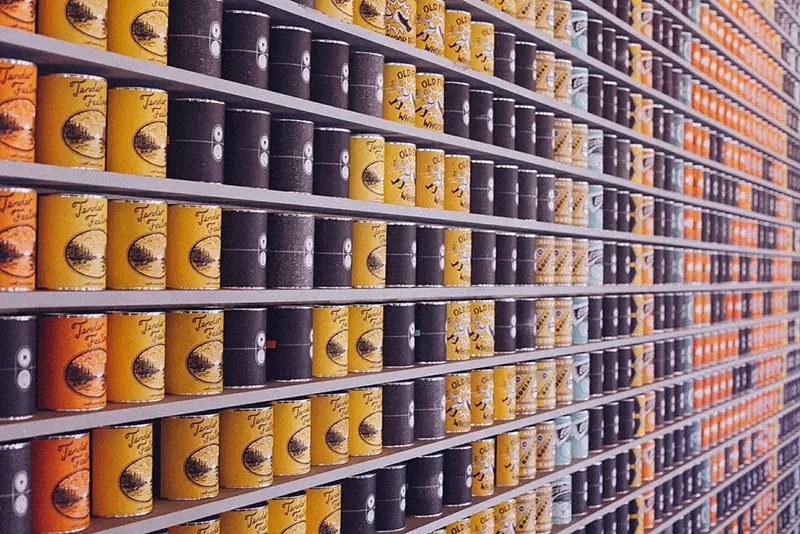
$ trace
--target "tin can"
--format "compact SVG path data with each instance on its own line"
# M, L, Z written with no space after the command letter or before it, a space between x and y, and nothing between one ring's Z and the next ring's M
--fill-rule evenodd
M382 453L382 414L383 396L381 387L366 387L349 390L349 452L351 456L372 456Z
M167 122L172 125L169 129L169 141L167 145L167 175L178 179L222 183L224 179L225 107L223 102L213 100L192 98L182 98L170 100Z
M446 403L446 392L445 377L426 377L415 380L415 399L414 403L415 433L415 438L423 440L439 439L445 436Z
M555 309L554 313L555 319L554 338L555 346L559 347L572 345L573 308L572 302L572 298L557 298L554 303Z
M203 310L201 311L171 311L167 313L166 328L167 347L166 352L166 393L176 395L204 395L221 393L223 385L222 378L223 333L224 325L222 310Z
M267 331L267 323L268 311L263 308L253 308L249 309L232 309L225 312L223 329L225 333L223 347L223 384L225 388L246 388L263 387L267 381L266 363Z
M219 414L198 415L177 416L161 419L160 453L161 457L160 480L161 498L171 500L196 500L217 496L219 488Z
M470 392L470 419L472 425L481 426L488 425L493 423L494 409L494 390L493 369L474 370L469 374Z
M536 446L537 441L536 432L536 426L524 428L519 431L519 477L522 479L529 479L536 476Z
M387 227L386 223L374 221L354 221L353 226L353 254L352 287L384 287L386 276L386 245Z
M270 41L269 52L272 57L269 60L269 85L271 90L288 95L307 100L311 98L311 71L312 35L309 29L295 26L273 25L270 29ZM330 63L334 64L336 60L332 57Z
M589 132L588 125L584 124L573 124L572 131L572 145L571 149L572 165L582 168L588 168L588 143L587 143ZM586 183L584 182L575 182L578 183Z
M108 204L108 241L111 245L107 252L107 281L109 289L164 289L166 285L167 209L165 201L112 200Z
M516 519L514 532L517 534L530 534L536 532L536 491L520 494L516 499Z
M273 473L278 476L304 474L309 472L311 463L311 401L308 399L278 400L272 406L272 421L280 421L280 424L274 425L272 430L273 440L273 451L272 455Z
M107 326L106 315L45 315L38 319L38 333L37 350L49 357L38 360L38 405L39 409L78 411L102 409L106 404L106 394Z
M90 443L88 432L73 435L53 436L33 440L30 445L30 478L24 475L18 480L20 487L25 488L30 479L36 482L31 485L30 498L30 507L37 512L31 514L31 527L34 532L72 532L88 528L90 521Z
M466 155L447 154L444 159L445 164L444 171L444 202L443 206L446 210L462 212L466 213L470 211L470 189L471 167L471 157Z
M266 288L267 237L268 215L266 211L253 210L227 209L222 212L222 229L220 248L220 282L222 287L245 288Z
M536 367L536 377L535 381L537 392L537 407L545 409L554 409L556 406L556 363L554 359L548 359L546 360L540 360L535 363Z
M107 38L108 2L103 0L75 5L70 0L57 0L50 2L43 2L39 5L38 14L38 33L62 40L81 44L102 50L107 50Z
M442 286L444 282L445 256L445 229L439 226L421 225L417 227L417 264L416 281L418 286Z
M555 205L555 223L570 225L573 223L573 191L574 185L572 180L568 178L557 178L555 181L554 199Z
M552 528L553 520L552 516L553 512L553 489L551 484L546 484L536 488L536 533L549 533Z
M348 364L348 370L352 372L373 372L381 370L383 366L383 337L384 311L382 305L354 305L349 307L348 320L348 346L347 350Z
M333 465L348 462L348 437L349 433L348 408L348 393L330 393L311 395L311 419L317 430L312 432L311 447L311 465Z
M573 239L569 238L555 237L554 271L555 285L572 285L573 281Z
M349 311L347 306L331 306L327 307L315 307L313 313L313 330L316 341L313 345L314 352L312 366L312 373L314 377L337 377L346 376L348 369L348 319Z
M536 412L538 404L538 368L537 363L521 363L516 365L516 385L515 392L516 414L530 414Z
M231 532L237 534L257 534L266 531L268 523L268 503L264 502L255 505L224 512L220 515L220 532Z
M15 59L0 59L0 64L6 74L0 86L0 99L3 113L9 117L5 132L3 145L0 149L0 159L27 162L34 162L36 136L34 128L36 122L37 90L37 67L32 63ZM0 12L0 26L6 16L6 15Z
M314 238L315 220L313 216L305 214L287 213L270 213L268 217L267 234L268 247L267 252L267 263L270 267L267 271L267 288L313 288L314 262Z
M510 420L515 418L516 408L516 367L513 365L493 367L493 392L494 420Z
M548 236L536 236L536 244L535 281L537 285L551 285L555 284L555 238Z
M437 132L444 132L444 100L445 80L443 75L431 73L417 73L416 78L416 94L415 98L416 106L416 117L415 122L416 126Z
M536 22L535 26L537 30L541 31L550 37L554 36L555 19L554 6L554 0L535 0L535 16Z
M37 194L33 190L14 188L0 189L0 241L8 253L0 263L0 291L26 291L35 289L36 257L37 209Z
M318 195L345 198L349 197L350 161L350 130L342 128L333 128L315 127L312 146L314 147L312 174L313 178L313 194ZM262 152L267 158L266 176L268 179L268 152ZM226 165L226 172L234 165L230 163L231 157ZM232 183L231 179L226 176L226 183ZM226 120L231 123L229 110L229 114ZM235 131L230 137L236 137ZM269 183L261 181L262 184Z
M381 117L383 105L384 61L384 56L373 52L357 51L351 49L349 67L350 72L349 81L349 108L354 111L375 117Z
M350 142L350 199L367 200L377 202L384 202L385 190L385 182L384 178L385 168L384 162L385 158L385 142L383 136L372 134L351 135Z
M471 27L472 21L471 14L466 11L445 9L444 14L444 56L449 59L459 64L470 65L472 56L471 49Z
M470 324L471 356L482 357L494 354L495 350L495 302L490 300L488 301L475 301L471 303L471 320Z
M164 90L134 87L118 87L108 91L107 156L106 169L111 172L127 173L159 178L166 177L167 155L167 143L168 97Z
M446 308L447 317L446 322L446 359L449 361L469 359L471 354L471 342L470 333L471 319L470 302L448 302Z
M570 165L573 164L572 159L572 150L573 146L572 137L572 119L558 118L554 120L553 137L553 142L554 148L553 157L554 161Z
M547 421L536 425L536 467L537 471L551 471L555 468L556 462L555 456L556 436L556 426L554 421Z
M275 190L308 193L313 193L314 125L311 121L291 119L270 119L271 141L269 179L269 187ZM232 126L240 124L236 122Z
M572 356L572 368L571 372L573 379L573 401L579 401L588 400L590 396L589 381L589 367L590 357L588 353L580 353Z
M3 390L7 392L0 413L0 419L24 419L34 415L36 408L36 400L37 390L36 383L37 339L37 320L35 316L11 316L0 318L0 337L5 340L4 346L0 351L0 378L7 387Z
M229 80L264 89L268 87L268 68L270 25L270 19L268 15L254 11L234 10L229 9L224 12L222 33L225 37L222 43L222 78ZM166 59L166 41L163 55ZM109 47L113 36L109 36Z
M348 109L349 85L349 57L350 47L347 42L329 39L311 39L311 56L315 58L326 58L323 62L316 63L311 71L310 88L310 98L314 101L342 109Z
M446 376L446 423L445 427L447 432L466 432L470 430L471 426L471 378L469 373L454 373Z
M312 379L313 331L313 308L309 306L278 306L267 309L266 346L267 350L266 369L266 377L268 381L285 382L294 382Z
M495 29L493 24L486 22L471 21L470 26L470 66L474 69L492 76L494 73Z
M405 515L407 488L406 483L407 473L406 464L398 464L378 470L376 476L375 511L375 528L380 531L389 531L404 528L405 524Z
M237 408L225 410L220 414L220 485L224 488L240 488L263 487L273 484L273 407L267 406L251 408Z
M396 122L414 125L416 120L416 68L413 64L399 63L384 63L384 72L383 118Z
M555 346L556 300L551 298L540 298L535 301L536 325L536 335L535 344L536 348L551 348Z
M211 516L211 517L172 526L167 530L167 534L219 534L221 526L221 521L220 516Z
M495 443L494 439L488 438L472 442L472 496L487 496L494 494L495 484Z
M172 0L169 6L170 16L167 47L169 50L168 65L190 70L211 76L221 77L221 63L223 4L215 0L203 0L199 2L191 0Z
M416 187L417 191L416 200L416 206L438 209L444 209L445 187L445 155L444 150L423 148L417 150L416 159Z
M444 131L449 134L464 138L469 138L470 105L469 101L470 97L470 89L469 84L461 82L449 81L445 81L444 98Z
M322 486L306 489L306 495L307 509L306 514L307 528L312 532L333 532L337 533L341 531L342 515L342 487L339 483L330 485Z
M473 514L469 517L469 534L495 534L494 517L494 513L492 509L486 509Z
M307 509L307 499L306 492L300 492L277 498L271 499L268 502L270 512L268 515L268 527L267 532L290 533L300 533L306 531Z
M164 312L112 312L107 317L108 351L115 355L106 364L107 397L110 402L152 402L162 400L165 392L165 359L166 321Z
M101 517L131 517L146 514L152 511L153 499L153 428L151 423L96 428L92 431L91 464L92 504L93 515Z
M93 196L67 195L43 195L39 200L39 222L42 227L48 228L48 232L40 232L38 239L37 269L38 275L37 286L42 289L58 289L89 290L104 289L106 285L107 202L105 198Z
M384 423L383 444L388 447L403 447L413 444L414 440L414 381L405 381L403 382L395 382L383 385L384 403L382 412Z
M555 374L555 393L557 405L571 404L573 400L573 380L571 368L572 366L572 357L569 356L555 358L556 371Z
M31 478L31 445L27 442L20 442L0 445L0 457L3 466L2 475L3 483L7 489L3 497L6 501L3 513L4 527L11 532L18 532L22 534L31 532L31 513L30 501L32 489Z
M169 238L166 257L169 267L166 278L166 285L171 289L218 289L220 282L221 243L222 211L219 207L194 205L170 205L167 210L167 234Z
M571 44L571 30L572 26L571 21L572 16L571 3L565 0L556 0L553 2L554 8L554 36L556 40L562 41Z
M313 262L313 275L314 287L351 287L352 277L353 247L352 220L348 218L328 217L318 217L313 220L313 244L312 249L314 253L312 258L303 257L303 264L307 258ZM305 269L301 269L301 273L306 277ZM301 245L305 249L305 242Z
M446 228L444 243L445 247L444 286L469 286L471 282L471 251L472 247L471 238L471 231L466 229Z
M377 477L376 473L368 473L351 477L343 480L341 491L342 496L341 503L341 514L342 532L366 532L374 529L376 497L376 491Z
M385 169L384 192L384 202L394 204L413 206L416 204L416 170L417 160L416 145L411 143L385 142Z
M518 432L514 431L497 435L496 454L496 486L515 486L519 484L519 459L520 437Z
M581 181L572 181L572 207L571 209L572 217L571 225L581 227L588 227L589 223L589 183Z
M565 104L571 104L572 100L570 91L572 85L571 81L572 67L572 61L564 59L556 59L554 69L554 97L556 101Z
M445 27L445 3L441 0L421 0L417 2L416 19L416 47L427 51L439 56L445 55L444 41Z
M588 37L588 12L581 10L572 10L571 13L571 29L570 29L571 41L572 46L585 53L589 54Z
M571 461L571 444L572 424L570 416L562 416L555 419L555 465L568 465Z
M544 50L537 50L535 63L536 67L536 74L535 91L542 96L554 98L555 82L555 53ZM537 0L537 28L547 33L546 29L539 27L539 9L541 6L544 10L543 20L546 20L548 10L552 18L552 0Z
M441 514L443 507L443 452L413 458L409 463L407 471L408 489L407 515L419 517L428 517Z

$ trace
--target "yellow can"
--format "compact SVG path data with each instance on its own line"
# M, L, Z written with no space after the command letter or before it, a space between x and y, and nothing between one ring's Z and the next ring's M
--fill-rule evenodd
M0 159L27 162L35 161L37 93L37 66L33 63L16 59L0 59L0 66L4 73L0 86L0 100L3 114L7 117L2 146L0 146ZM34 10L33 16L35 20L35 7L25 5L27 0L6 6L19 5L19 14L24 16L25 7ZM7 26L6 22L12 19L0 9L0 26Z
M386 267L387 223L377 221L354 221L352 225L353 256L352 265L352 287L357 288L367 287L378 288L385 287Z
M555 61L554 74L554 96L557 101L566 104L571 104L571 81L572 61L565 59L558 59Z
M444 278L444 285L449 287L458 286L467 286L471 285L471 253L472 249L471 230L465 229L445 228L445 255Z
M571 368L572 364L572 356L563 356L555 358L556 372L555 390L556 394L556 401L558 405L562 405L571 404L573 400L573 380Z
M449 302L446 306L446 358L449 361L462 360L468 360L471 355L471 348L470 329L471 321L470 302Z
M572 326L573 320L572 299L568 297L564 298L559 298L555 299L555 346L560 347L571 346L572 342Z
M536 475L536 451L537 437L536 426L532 426L519 431L519 477L525 479L534 478Z
M417 33L416 29L417 11L416 0L387 0L386 5L385 28L385 35L402 42L415 46Z
M37 285L38 289L89 290L106 289L106 257L108 208L106 199L98 196L80 195L63 195L53 194L39 196L38 218Z
M387 0L355 0L353 12L353 22L357 25L382 34L385 33L385 17L387 4Z
M382 411L383 399L381 387L366 387L349 390L349 452L351 457L379 455L382 451Z
M571 19L571 2L567 0L556 0L553 2L554 8L554 36L557 40L569 43L571 44L572 36Z
M470 53L471 57L470 64L473 69L483 72L491 76L494 74L494 69L495 29L493 24L486 22L482 22L472 21L470 32Z
M533 491L518 496L516 499L516 517L515 534L530 534L536 532L536 493Z
M418 0L417 5L416 28L417 29L416 40L416 47L440 56L445 54L444 44L445 22L445 2L442 0Z
M446 375L446 411L445 428L447 432L468 432L471 428L471 380L470 373L465 372Z
M452 10L445 10L444 38L445 48L444 56L449 59L459 64L470 65L472 56L471 51L471 27L472 21L470 12L459 10Z
M492 508L480 511L471 515L469 521L469 534L495 534L494 523L494 516Z
M400 123L414 125L416 121L416 68L413 64L403 63L384 63L384 72L383 118Z
M220 531L229 534L262 534L267 531L268 519L268 504L264 502L255 505L224 512L220 515Z
M114 355L106 361L106 376L107 398L108 402L154 402L163 400L165 392L165 360L166 316L164 312L112 312L107 315L107 353Z
M168 136L168 96L166 91L155 89L135 87L120 87L108 90L107 156L106 169L111 172L126 173L161 178L166 176L166 160ZM121 4L115 1L113 5Z
M341 531L341 484L331 484L333 485L322 486L306 489L307 511L307 527L305 532L339 534Z
M536 28L536 11L535 0L516 0L516 18L520 21L532 27Z
M160 498L170 500L195 500L216 497L219 491L219 416L215 413L168 417L160 420Z
M536 488L536 533L543 534L549 533L552 529L552 510L553 506L552 489L551 484L545 484Z
M588 269L587 260L589 252L589 241L586 239L573 239L572 256L572 285L588 285Z
M555 23L554 0L535 0L536 16L536 29L551 37L554 36Z
M416 107L416 117L415 122L416 126L437 132L444 132L444 84L445 80L443 75L431 73L417 73L416 78L416 93L415 97Z
M473 479L472 488L472 494L474 497L479 496L488 496L494 494L495 484L495 443L493 438L487 438L472 442L472 475Z
M273 481L273 406L251 407L234 408L222 411L220 415L220 483L223 488L249 488L270 486Z
M494 534L515 534L516 514L516 504L514 499L511 499L498 504L493 507Z
M222 371L223 339L224 318L222 310L199 310L195 311L171 311L166 314L166 393L174 395L204 395L221 393L223 388Z
M307 501L305 492L301 492L269 500L268 533L287 534L306 534Z
M542 348L551 348L555 346L555 299L551 298L541 298L535 300L535 346L537 349Z
M554 271L554 280L556 285L572 285L572 257L573 239L566 237L555 237Z
M471 397L470 402L471 424L479 426L483 426L492 424L494 420L494 376L493 369L481 369L472 371L470 374Z
M143 515L152 511L153 499L153 432L152 423L95 428L92 432L91 460L92 506L92 514L99 517L129 517Z
M351 135L349 151L350 155L349 195L350 199L384 202L385 178L385 141L382 136L374 134Z
M470 519L461 519L448 524L444 530L444 534L471 534L470 527Z
M65 41L81 44L103 50L107 49L107 42L108 0L83 0L79 2L72 0L44 0L39 2L38 19L38 33Z
M551 285L555 284L555 238L548 236L537 236L535 239L536 248L535 257L535 281L537 285Z
M517 486L519 483L519 457L520 437L518 431L514 431L497 435L497 441L496 454L497 458L496 465L496 486Z
M219 516L213 516L211 517L185 523L178 525L172 526L167 529L166 534L221 534L221 521Z
M571 157L572 161L572 165L582 168L588 168L588 146L587 141L589 128L587 124L572 124L572 153Z
M556 406L556 362L552 359L540 360L536 362L537 407L545 409L554 409Z
M36 119L36 162L47 164L105 171L106 157L107 82L104 78L79 74L50 74L38 78L38 95ZM56 0L52 2L40 2L52 6L63 0Z
M108 224L107 283L108 289L162 289L166 288L167 206L166 202L153 200L110 200L108 204Z
M515 391L516 403L516 414L531 414L536 412L538 391L537 384L537 367L535 362L527 362L525 363L520 363L516 365L516 377L515 381L516 385Z
M572 226L588 227L589 221L589 186L588 182L580 181L572 181ZM572 240L577 242L577 239Z
M339 377L346 376L348 371L348 322L349 310L347 306L327 306L325 307L315 307L313 311L312 327L314 334L312 371L313 377Z
M552 471L555 467L555 424L552 420L547 422L539 423L536 427L536 467L537 471Z
M385 168L384 203L412 206L416 205L416 147L413 143L393 142L385 142Z
M471 158L467 155L446 154L445 158L444 181L444 209L454 211L466 213L470 213Z
M471 303L471 324L470 328L471 348L471 355L477 357L489 356L495 354L495 341L494 337L495 327L495 303L492 299L483 301L475 301Z
M376 372L383 369L383 323L384 313L383 306L379 304L374 305L354 305L349 307L348 314L348 371L353 372Z
M330 393L311 395L311 419L313 423L311 445L311 464L317 466L322 466L346 463L348 459L349 444L348 393Z
M305 474L309 472L311 461L311 401L305 397L300 399L280 400L273 403L273 420L279 422L273 426L273 467L274 475L280 476Z
M544 50L536 50L536 74L535 87L536 93L550 98L554 98L555 81L555 53ZM537 0L537 26L538 24L538 10L540 2L546 4L548 0ZM552 13L552 0L549 0L550 9Z
M192 205L169 205L167 217L167 262L168 266L166 279L167 287L171 289L219 289L220 279L221 230L222 210L217 206Z
M554 153L553 159L558 162L570 165L572 164L572 123L571 119L557 118L554 121L553 135ZM557 218L556 222L559 222Z
M416 154L416 206L429 208L440 209L444 208L445 184L445 152L439 149L419 148Z
M571 225L573 221L573 181L569 178L557 178L555 181L555 222L559 224Z
M494 367L493 372L494 398L494 420L510 420L515 419L516 413L516 367L512 365Z

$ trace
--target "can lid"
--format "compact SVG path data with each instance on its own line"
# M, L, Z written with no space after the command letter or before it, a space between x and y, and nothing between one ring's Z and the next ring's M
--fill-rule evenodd
M417 148L417 152L432 152L444 154L446 152L445 151L441 149L431 148Z
M349 47L349 43L346 42L341 40L329 39L312 39L312 44L315 43L322 43L335 44L344 45Z
M37 440L45 439L46 440L51 440L70 439L70 438L74 439L81 438L90 436L88 432L80 432L82 433L67 434L53 435L41 437L37 438Z
M126 90L133 91L146 91L150 92L163 94L167 94L167 91L155 88L150 87L136 86L119 86L121 87L116 87L109 89L109 92Z
M191 102L206 103L222 105L224 106L224 102L216 100L211 99L193 98L175 98L171 100L174 102Z
M269 213L265 210L254 209L238 208L224 208L223 213L228 212L245 213L249 213L265 214Z
M345 128L329 127L315 127L315 131L333 131L346 133L350 133L352 131L350 130Z
M471 13L465 10L451 9L446 9L445 13L455 13L466 14L471 15Z
M360 138L375 138L384 139L384 136L383 136L379 134L355 134L351 136L351 140L353 138L359 139Z
M0 450L17 450L22 449L28 446L30 444L27 442L17 442L15 443L10 443L0 444Z
M455 81L450 81L446 80L445 83L445 85L454 85L467 86L469 89L469 84L465 82Z
M162 204L164 205L168 203L163 200L155 199L110 199L108 204L124 203L137 204L141 203L154 204Z
M255 109L245 108L226 108L226 112L248 113L257 114L267 115L268 116L272 114L268 111Z
M536 109L536 107L531 105L523 104L516 104L515 107L517 109L531 109L535 111Z
M519 167L517 165L507 164L501 164L494 167L497 169L511 169L518 170Z
M536 115L549 116L555 116L554 112L546 111L536 111Z
M297 26L285 25L278 25L276 26L271 26L271 30L289 30L300 31L306 33L312 33L310 29L305 28Z
M493 92L488 90L478 89L470 89L470 93L489 93L487 94L493 95Z
M273 120L273 125L274 123L285 122L289 123L292 122L310 124L313 126L315 124L311 121L301 119L283 118L277 118Z
M501 97L494 97L493 99L494 101L515 102L515 100L511 98Z
M15 64L28 66L32 66L36 67L35 63L23 60L11 58L0 58L0 62Z
M466 154L446 154L445 156L446 160L448 158L470 158L470 156Z
M373 52L363 51L351 51L351 54L362 55L366 55L379 57L383 58L386 57L382 54Z
M515 34L511 32L495 31L495 36L500 35L505 35L517 37L516 36Z
M202 208L215 209L220 209L220 206L215 205L199 204L173 204L168 207L171 209L177 209L181 208L192 209Z
M488 165L494 165L494 161L490 160L480 159L473 159L472 158L471 163L475 164Z
M163 311L134 311L124 310L116 311L112 310L107 312L107 315L113 315L136 316L165 316L167 312Z
M536 47L537 45L537 43L528 41L522 41L518 40L516 43L517 46L529 46Z
M59 318L99 318L107 316L105 313L89 314L69 313L49 313L41 315L44 317Z
M384 66L391 66L410 67L416 70L416 65L410 63L396 62L386 62L385 61Z
M69 193L52 193L48 194L45 194L41 196L50 198L54 197L67 198L83 198L102 199L106 199L106 197L98 195L83 194Z
M36 316L30 315L28 316L0 316L0 321L27 321L32 320L36 318Z
M108 81L104 78L99 76L75 73L52 73L54 74L49 74L41 76L41 78L60 77L74 77L92 80L103 81Z
M242 14L258 16L264 17L269 19L269 16L265 13L249 10L225 10L224 13L227 14Z

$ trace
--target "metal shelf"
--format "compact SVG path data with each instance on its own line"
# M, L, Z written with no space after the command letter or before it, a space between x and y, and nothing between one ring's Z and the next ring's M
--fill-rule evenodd
M721 534L724 530L727 523L732 519L740 514L742 510L748 508L773 489L776 483L789 476L800 464L800 462L794 462L789 470L781 476L778 476L775 480L771 482L754 496L739 507L731 514L722 519L718 519L716 526L710 530L708 534ZM800 495L800 489L796 489L787 497L785 497L783 502L765 519L758 524L757 528L767 525L777 518L782 511L790 506L791 502Z
M396 369L388 368L376 373L351 374L341 378L316 379L299 383L273 383L264 388L246 389L226 389L220 395L187 397L169 395L159 403L138 404L111 403L105 409L93 412L39 412L33 418L0 423L0 443L55 434L71 433L97 427L119 424L262 403L275 400L350 389L491 367L545 359L572 354L658 341L689 335L695 335L726 329L747 327L800 317L800 311L789 315L744 320L640 336L631 336L579 345L549 349L528 350L461 361L452 361L434 365L418 365L413 367ZM799 342L792 345L725 361L712 366L706 366L659 382L660 385L670 385L708 372L723 370L762 358L780 354L789 350L800 349ZM611 396L612 399L628 397L630 389ZM608 400L607 396L589 401L598 406Z
M453 435L434 442L423 441L406 448L385 449L379 456L353 459L345 466L314 467L309 474L287 478L272 486L252 490L220 490L220 495L212 499L190 503L177 501L156 500L152 514L135 518L112 519L92 518L92 525L84 532L112 534L142 534L280 496L407 461L414 458L546 421L582 408L582 402L563 407ZM789 379L785 378L772 384L756 388L746 394L687 417L643 437L561 468L531 483L537 485L545 484L647 441L702 418L710 411L722 409L740 403ZM441 519L428 522L420 534L446 525ZM611 399L607 396L594 400L600 405ZM641 388L634 388L625 393L637 392ZM642 391L651 389L653 385L647 385Z

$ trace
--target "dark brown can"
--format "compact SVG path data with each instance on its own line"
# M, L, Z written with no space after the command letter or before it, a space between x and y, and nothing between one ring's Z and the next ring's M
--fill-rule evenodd
M268 88L268 69L270 17L261 12L237 10L227 10L224 12L223 27L224 40L222 42L222 77L232 81L264 89Z
M493 161L487 160L471 159L471 166L470 191L470 209L471 213L490 215L494 215L494 182L495 166Z
M292 26L273 26L270 31L270 44L269 48L271 53L269 64L270 89L285 94L306 100L310 99L311 61L311 31L305 28Z
M168 62L170 66L188 70L215 77L220 77L222 70L223 1L219 0L171 0L169 5Z
M312 193L314 123L309 121L292 119L276 119L271 122L273 148L271 152L272 159L270 173L270 188L274 190L307 193Z
M352 255L352 219L332 217L319 217L315 219L314 240L314 286L319 288L328 287L351 287Z
M182 98L169 101L169 142L167 148L167 174L170 178L217 183L223 183L224 170L223 165L225 118L225 103L206 99Z
M267 254L267 288L313 288L314 240L314 217L306 214L270 213L268 217L267 238L268 245Z
M464 138L470 138L470 89L469 84L463 82L445 81L444 96L444 129L445 133Z
M347 129L341 128L315 127L313 145L314 149L313 160L313 194L318 195L343 198L349 198L350 152L349 154L351 132Z
M4 340L0 352L0 382L3 386L0 395L0 419L14 419L31 417L36 411L36 356L37 352L36 333L37 319L33 316L10 316L0 318L0 338Z
M313 331L313 308L309 306L284 306L270 308L267 313L266 347L267 351L267 380L280 382L308 380L312 377Z
M266 111L251 109L227 109L225 115L225 124L228 128L228 137L225 141L225 153L224 180L225 184L262 188L269 188L270 122L271 114Z
M244 288L261 289L266 288L267 237L267 227L268 215L266 211L256 210L226 210L222 212L221 256L220 265L220 283L223 288Z
M350 48L349 44L343 41L324 39L316 39L311 41L311 56L323 60L316 63L311 73L311 100L343 109L348 109L349 89L349 62Z
M484 143L492 144L494 123L493 118L493 95L492 91L471 89L470 91L469 108L470 117L469 124L469 136L472 140Z
M349 106L350 110L375 117L382 117L383 109L383 84L384 56L373 52L357 51L350 51L350 68L351 73L349 87Z
M260 387L266 385L266 338L267 310L262 308L226 310L224 314L223 341L223 384L225 388L237 388Z

